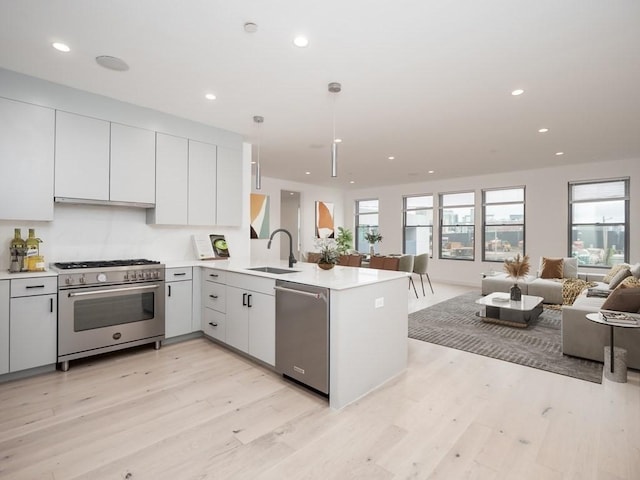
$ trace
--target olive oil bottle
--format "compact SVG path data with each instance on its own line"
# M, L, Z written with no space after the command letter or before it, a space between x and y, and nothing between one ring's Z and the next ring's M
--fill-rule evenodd
M21 237L21 228L14 228L14 237L10 244L10 253L11 259L10 268L10 272L20 272L24 265L24 260L26 245L24 241Z
M35 237L35 229L29 228L29 235L26 241L26 246L25 269L29 271L44 271L44 258L40 255L39 246L42 241L40 238Z

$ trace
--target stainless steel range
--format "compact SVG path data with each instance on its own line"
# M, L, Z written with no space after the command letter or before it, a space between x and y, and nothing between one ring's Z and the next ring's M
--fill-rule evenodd
M67 371L71 360L153 342L158 350L165 335L165 301L164 292L165 266L159 262L142 259L128 260L71 262L53 264L53 269L58 271L58 352L57 359L63 371Z

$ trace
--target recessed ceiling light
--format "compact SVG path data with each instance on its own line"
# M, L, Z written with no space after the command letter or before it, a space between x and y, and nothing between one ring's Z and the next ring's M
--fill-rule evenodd
M294 192L290 192L290 195L293 196L294 194Z
M246 22L243 27L245 32L248 33L253 33L257 32L258 28L257 24L256 24L252 22Z
M215 100L216 98L216 96L215 95L211 93L207 93L205 96L206 99L211 100Z
M256 161L251 161L251 165L255 165L256 163Z
M310 171L306 171L305 173L306 175L310 175L312 173Z
M390 156L389 155L388 160L393 160L396 158L394 156Z
M556 152L555 155L558 156L564 155L564 152Z
M54 42L53 44L52 42L52 47L61 52L65 52L66 53L70 51L70 47L67 45L63 43L58 42Z
M348 183L353 184L355 184L355 182L356 181L352 180Z
M112 56L105 55L96 57L96 62L101 66L108 69L118 71L128 71L129 67L124 60Z
M516 89L511 92L511 95L516 96L522 95L524 92L524 90L522 89Z
M540 133L546 133L550 130L547 128L541 128L537 131Z
M428 174L433 174L434 172L434 170L430 170L429 169Z
M309 41L307 37L303 35L299 35L295 37L293 41L294 45L298 47L303 48L307 47L309 43Z
M341 143L342 141L342 139L340 138L335 138L334 141L336 143Z

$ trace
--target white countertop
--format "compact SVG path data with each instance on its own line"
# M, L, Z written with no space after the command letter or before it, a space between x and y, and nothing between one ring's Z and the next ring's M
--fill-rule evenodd
M343 290L378 283L408 276L407 272L401 272L367 268L347 267L336 266L330 270L321 270L316 263L297 262L292 269L292 273L282 274L277 274L248 270L248 268L267 266L288 269L288 261L270 262L262 262L258 263L239 260L238 259L204 261L194 260L170 261L165 263L166 268L193 267L211 268L268 278L279 279L338 290ZM7 271L0 272L0 280L45 277L57 276L57 272L52 270L41 272L29 272L11 273Z
M404 272L364 268L335 266L332 270L322 270L316 263L297 262L292 269L292 273L282 274L277 274L248 270L248 268L267 266L288 269L288 261L255 263L238 260L230 259L226 260L167 262L165 267L170 268L191 266L218 269L233 272L258 276L266 278L278 279L338 290L343 290L407 277L408 273Z
M0 280L22 279L26 278L49 277L53 276L57 276L57 272L48 270L41 272L22 272L12 273L7 270L0 272Z

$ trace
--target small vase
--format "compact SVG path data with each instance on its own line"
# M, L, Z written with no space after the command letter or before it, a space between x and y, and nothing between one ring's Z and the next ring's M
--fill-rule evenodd
M370 245L370 252L369 252L371 257L373 257L375 254L375 247L372 243L372 245Z
M522 292L520 288L518 287L517 283L514 283L510 290L510 300L515 301L521 301Z
M330 263L318 263L319 268L323 269L324 270L329 270L333 268L334 266L334 264Z

